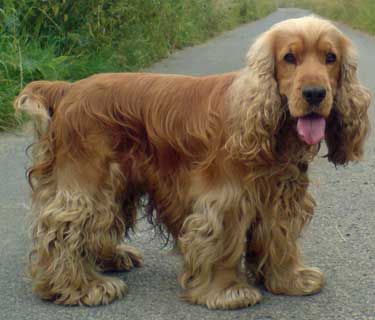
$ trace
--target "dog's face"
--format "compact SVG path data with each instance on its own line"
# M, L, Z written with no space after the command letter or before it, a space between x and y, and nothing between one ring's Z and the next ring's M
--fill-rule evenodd
M342 58L341 50L342 44L342 39L339 33L334 29L318 30L312 27L299 30L297 27L292 30L278 30L275 34L274 46L275 68L275 76L278 83L279 92L282 97L286 98L291 116L298 119L297 126L297 130L299 135L302 140L309 144L315 144L324 138L325 132L326 120L330 114L339 83Z
M291 35L287 33L282 33L278 35L275 43L276 77L281 95L287 97L289 108L291 115L297 118L313 113L328 117L332 106L334 96L336 93L340 72L341 61L340 50L340 42L338 36L331 31L324 33L318 38L305 39L302 34L295 33Z
M311 16L282 21L258 37L251 47L247 55L247 67L237 87L249 93L249 99L241 99L248 118L240 132L251 133L246 145L241 141L244 146L243 152L250 152L245 150L265 150L264 154L272 154L272 149L263 147L271 140L276 146L277 131L285 123L294 123L284 121L287 107L291 117L296 123L294 132L305 144L314 145L325 139L328 147L328 160L336 164L345 164L349 161L356 161L363 156L363 145L369 129L369 121L367 112L371 99L371 94L359 81L357 75L357 58L356 51L349 39L329 21ZM265 141L253 146L254 132Z

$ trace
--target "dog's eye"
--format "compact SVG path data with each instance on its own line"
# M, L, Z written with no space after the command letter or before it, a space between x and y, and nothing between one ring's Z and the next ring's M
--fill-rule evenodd
M333 53L328 53L326 56L326 64L331 64L335 62L336 60L336 55Z
M287 53L284 57L284 61L285 61L290 64L296 64L296 57L291 53Z

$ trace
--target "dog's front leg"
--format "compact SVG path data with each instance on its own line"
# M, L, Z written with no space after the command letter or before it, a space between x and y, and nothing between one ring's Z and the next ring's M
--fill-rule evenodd
M246 217L242 212L240 198L236 192L221 189L208 192L198 198L193 208L193 212L184 223L179 241L180 248L184 259L184 269L180 277L180 283L184 289L183 298L192 303L203 304L212 309L231 309L245 307L255 304L262 298L259 291L247 283L240 269L240 263L245 247L246 230L249 224L250 217Z
M306 175L301 175L300 178L292 183L277 183L278 191L271 191L276 194L275 199L271 205L266 207L257 220L249 230L246 260L247 271L256 275L258 279L264 280L265 287L270 291L276 294L299 295L306 295L315 293L321 290L324 280L322 272L316 268L305 267L302 261L299 247L297 241L304 226L310 219L313 213L314 201L310 195L306 191L308 182Z

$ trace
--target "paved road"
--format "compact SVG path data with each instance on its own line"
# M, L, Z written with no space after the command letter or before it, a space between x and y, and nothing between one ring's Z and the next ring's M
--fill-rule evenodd
M265 292L263 302L255 307L234 311L210 311L204 307L185 304L177 298L179 291L176 279L179 268L177 258L161 247L161 242L146 230L147 226L141 225L139 233L131 241L143 251L145 260L144 268L120 275L128 284L130 291L125 298L108 306L95 308L58 306L40 300L31 294L29 283L25 282L23 275L23 265L29 243L27 236L27 197L28 189L24 176L26 138L9 134L0 136L0 319L34 320L39 319L145 319L149 320L188 319L246 319L271 320L346 319L350 320L375 319L375 179L375 146L374 135L368 140L366 161L337 170L323 159L317 159L314 163L311 174L313 182L311 189L318 202L316 214L302 241L307 262L324 270L327 278L327 285L320 294L309 297L297 297L275 296ZM273 24L284 19L303 16L309 12L295 9L282 9L259 21L241 27L200 46L186 49L155 65L150 70L160 72L193 74L197 75L224 72L240 68L249 45L255 36ZM342 27L359 48L361 54L360 67L360 77L375 93L375 40L367 35ZM371 118L374 123L374 111L371 109Z

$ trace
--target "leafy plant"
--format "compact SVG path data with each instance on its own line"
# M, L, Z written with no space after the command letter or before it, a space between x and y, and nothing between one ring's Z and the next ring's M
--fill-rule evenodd
M30 81L41 79L63 79L73 81L98 72L135 71L145 67L169 54L173 51L205 40L224 30L267 14L275 8L274 0L144 0L88 0L84 1L68 0L0 0L0 130L13 127L17 124L13 117L12 101L21 88Z

